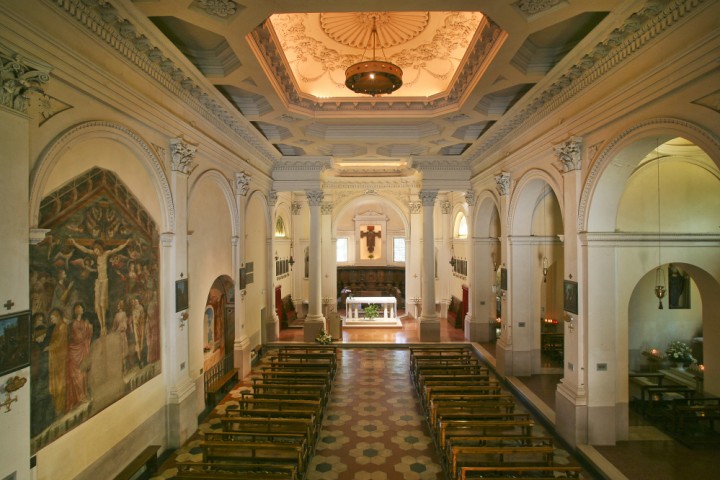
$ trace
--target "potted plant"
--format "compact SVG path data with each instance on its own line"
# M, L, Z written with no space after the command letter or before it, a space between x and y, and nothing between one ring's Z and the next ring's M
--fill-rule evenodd
M321 329L318 335L315 340L316 342L324 345L329 344L333 342L333 340L332 336L327 333L324 329Z
M675 363L677 368L682 370L686 364L692 364L695 360L691 353L691 348L687 343L680 341L673 341L668 346L666 350L666 358Z
M370 304L363 308L364 315L366 319L371 320L376 319L379 313L379 306L375 304Z

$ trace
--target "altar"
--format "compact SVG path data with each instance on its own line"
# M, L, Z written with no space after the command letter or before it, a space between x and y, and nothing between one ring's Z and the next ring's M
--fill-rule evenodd
M402 327L402 323L397 316L397 301L395 297L350 297L346 299L346 316L343 321L343 325L347 327L374 327L378 328L389 327ZM367 318L361 314L363 305L367 306L373 304L378 305L380 309L376 318Z

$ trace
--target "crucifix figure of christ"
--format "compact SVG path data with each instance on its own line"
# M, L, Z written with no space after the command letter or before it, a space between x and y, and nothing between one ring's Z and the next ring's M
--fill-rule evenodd
M381 231L374 231L375 226L367 226L367 231L363 232L363 231L360 232L361 238L366 238L366 241L368 252L372 254L374 252L375 244L375 238L381 238Z

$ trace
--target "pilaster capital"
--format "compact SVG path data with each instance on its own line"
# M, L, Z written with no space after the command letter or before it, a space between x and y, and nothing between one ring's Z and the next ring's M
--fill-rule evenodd
M421 211L422 204L418 201L410 201L412 202L408 202L408 208L410 212L410 214L419 214Z
M321 190L307 190L306 195L308 202L311 207L316 206L321 206L322 202L324 198L324 192Z
M291 204L291 214L294 215L299 215L301 211L302 207L302 206L300 202L293 201Z
M251 176L243 172L235 173L235 181L236 193L237 195L246 196L249 190Z
M510 173L506 172L502 172L495 176L496 187L499 195L504 196L509 195L510 191L511 182L511 178Z
M269 205L273 207L277 204L278 198L278 192L274 190L271 190L268 194L268 201Z
M333 210L333 204L330 202L322 202L321 205L321 214L326 215L331 215Z
M41 95L47 104L48 98L45 94L43 85L50 80L49 68L45 71L40 70L37 66L30 65L30 61L17 54L11 55L0 53L0 71L2 71L2 91L0 91L0 105L7 107L21 113L26 114L30 100L30 95L37 93ZM53 113L45 108L41 103L41 111L44 116Z
M173 232L165 232L160 234L159 238L161 246L166 248L172 246L174 241L175 235Z
M423 190L419 192L419 196L423 207L433 207L438 193L436 190Z
M445 200L441 202L440 203L441 213L444 214L450 214L452 210L452 205L450 201Z
M190 175L197 165L194 162L194 157L197 151L197 146L187 142L182 138L174 138L170 140L171 162L171 170L188 175Z
M563 173L581 169L582 159L582 137L571 137L566 141L554 146L555 154L562 163L563 169Z
M471 207L475 206L477 198L475 192L472 190L468 190L465 194L465 199L467 204Z

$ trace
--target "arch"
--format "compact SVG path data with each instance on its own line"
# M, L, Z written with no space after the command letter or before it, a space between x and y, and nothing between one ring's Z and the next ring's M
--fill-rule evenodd
M561 191L559 183L553 176L542 170L533 169L526 173L519 181L514 191L509 210L508 226L510 235L525 235L530 236L531 232L533 216L538 199L542 198L543 190L546 184L551 188L558 202L562 218L564 219L564 206L559 200L562 197L557 194Z
M590 160L592 166L584 184L578 209L577 224L578 231L610 232L615 230L616 214L625 183L641 159L658 144L676 137L682 137L694 143L706 153L720 169L720 142L710 133L698 126L686 121L672 118L658 118L644 121L620 133L605 145L595 161ZM625 163L624 160L632 160L632 163Z
M207 170L198 176L189 189L188 194L188 199L191 200L196 190L200 184L207 181L213 183L219 187L226 201L227 206L230 213L231 229L233 237L237 236L239 231L239 217L237 207L235 201L235 195L230 183L222 173L216 170Z
M387 204L399 217L403 223L403 227L406 234L409 234L410 230L409 220L407 212L398 203L396 199L382 195L372 195L372 197L377 197L382 200L382 202ZM336 236L338 219L343 218L343 216L348 209L352 207L353 203L357 200L370 195L360 193L350 198L338 209L337 213L333 215L331 230L333 236Z
M493 215L499 216L500 209L497 197L491 190L487 189L480 192L476 201L477 208L475 208L474 217L472 223L473 231L473 235L479 238L491 238L491 227ZM485 222L481 220L486 219Z
M82 123L74 126L61 133L41 154L39 160L31 174L30 185L30 225L32 229L38 226L40 205L45 188L51 174L65 152L75 144L97 138L108 139L119 143L132 151L140 161L153 184L158 197L162 217L160 231L175 231L175 210L171 190L161 162L153 148L136 132L123 125L112 122L95 120Z

